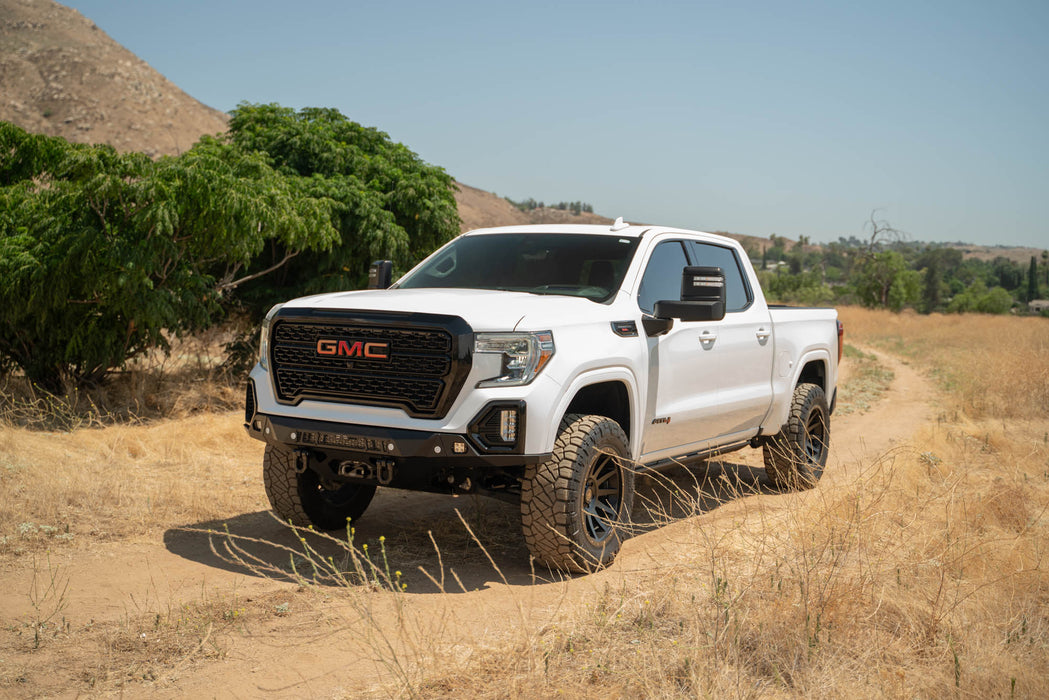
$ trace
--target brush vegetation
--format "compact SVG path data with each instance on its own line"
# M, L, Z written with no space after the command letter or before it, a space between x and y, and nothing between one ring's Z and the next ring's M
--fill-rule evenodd
M0 120L0 378L14 369L51 393L96 386L112 371L155 349L169 350L172 339L213 327L234 310L245 310L257 319L274 303L307 293L358 288L366 278L370 260L390 257L402 271L459 232L452 177L376 129L360 126L333 109L308 108L298 111L276 105L241 104L233 113L228 133L220 138L205 136L186 152L153 160L142 153L120 153L106 145L88 146L37 134Z

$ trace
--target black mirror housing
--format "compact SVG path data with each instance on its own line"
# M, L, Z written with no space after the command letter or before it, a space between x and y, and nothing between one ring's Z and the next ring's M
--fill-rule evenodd
M392 283L392 276L393 262L389 260L380 260L372 263L369 269L369 274L368 289L386 289L390 287Z
M671 318L689 322L722 320L725 316L726 296L724 271L720 267L690 266L683 269L680 301L665 300L657 301L654 306L654 315L658 318Z

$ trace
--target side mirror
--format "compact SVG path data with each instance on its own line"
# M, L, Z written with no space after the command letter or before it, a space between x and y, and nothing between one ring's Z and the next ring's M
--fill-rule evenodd
M390 287L392 282L392 275L393 263L389 260L380 260L372 263L369 269L369 274L368 289L386 289Z
M725 276L722 267L689 266L683 269L680 301L665 300L657 301L654 306L654 317L664 319L678 319L689 322L700 321L715 321L724 319L726 302Z

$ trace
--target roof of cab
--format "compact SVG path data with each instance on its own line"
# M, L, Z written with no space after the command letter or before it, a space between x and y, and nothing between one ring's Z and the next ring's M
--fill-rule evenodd
M604 235L625 238L638 238L648 233L678 232L689 234L702 234L706 232L670 227L626 224L620 227L599 225L565 224L544 224L540 225L522 225L504 226L476 229L464 232L460 235L481 235L515 233L532 234L555 233L589 235Z

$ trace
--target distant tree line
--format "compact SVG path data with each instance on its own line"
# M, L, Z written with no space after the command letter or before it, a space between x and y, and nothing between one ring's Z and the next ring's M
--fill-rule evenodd
M544 202L530 198L520 201L516 201L506 196L505 199L519 210L526 212L544 208L549 208L564 211L570 211L576 215L584 212L589 213L593 213L593 207L591 204L579 201L569 202L559 202L555 204L546 205Z
M331 108L294 110L276 105L243 104L233 111L228 133L221 138L205 137L183 154L153 160L140 153L120 153L108 146L89 146L31 133L0 121L0 374L17 367L33 382L55 392L70 384L96 383L130 359L154 348L168 349L170 337L205 329L237 309L259 318L272 303L302 294L363 287L371 259L390 258L402 271L458 233L459 221L451 177L376 129L361 126Z
M961 250L941 245L907 241L882 222L872 222L875 229L869 238L841 237L838 241L813 247L806 236L791 246L783 237L770 236L770 245L749 244L748 253L758 269L763 288L770 298L780 302L812 304L860 304L870 308L914 309L922 313L944 312L949 313L974 312L991 313L1026 312L1028 301L1049 297L1049 250L1031 258L1027 264L1020 264L1001 255L989 261L965 258Z

